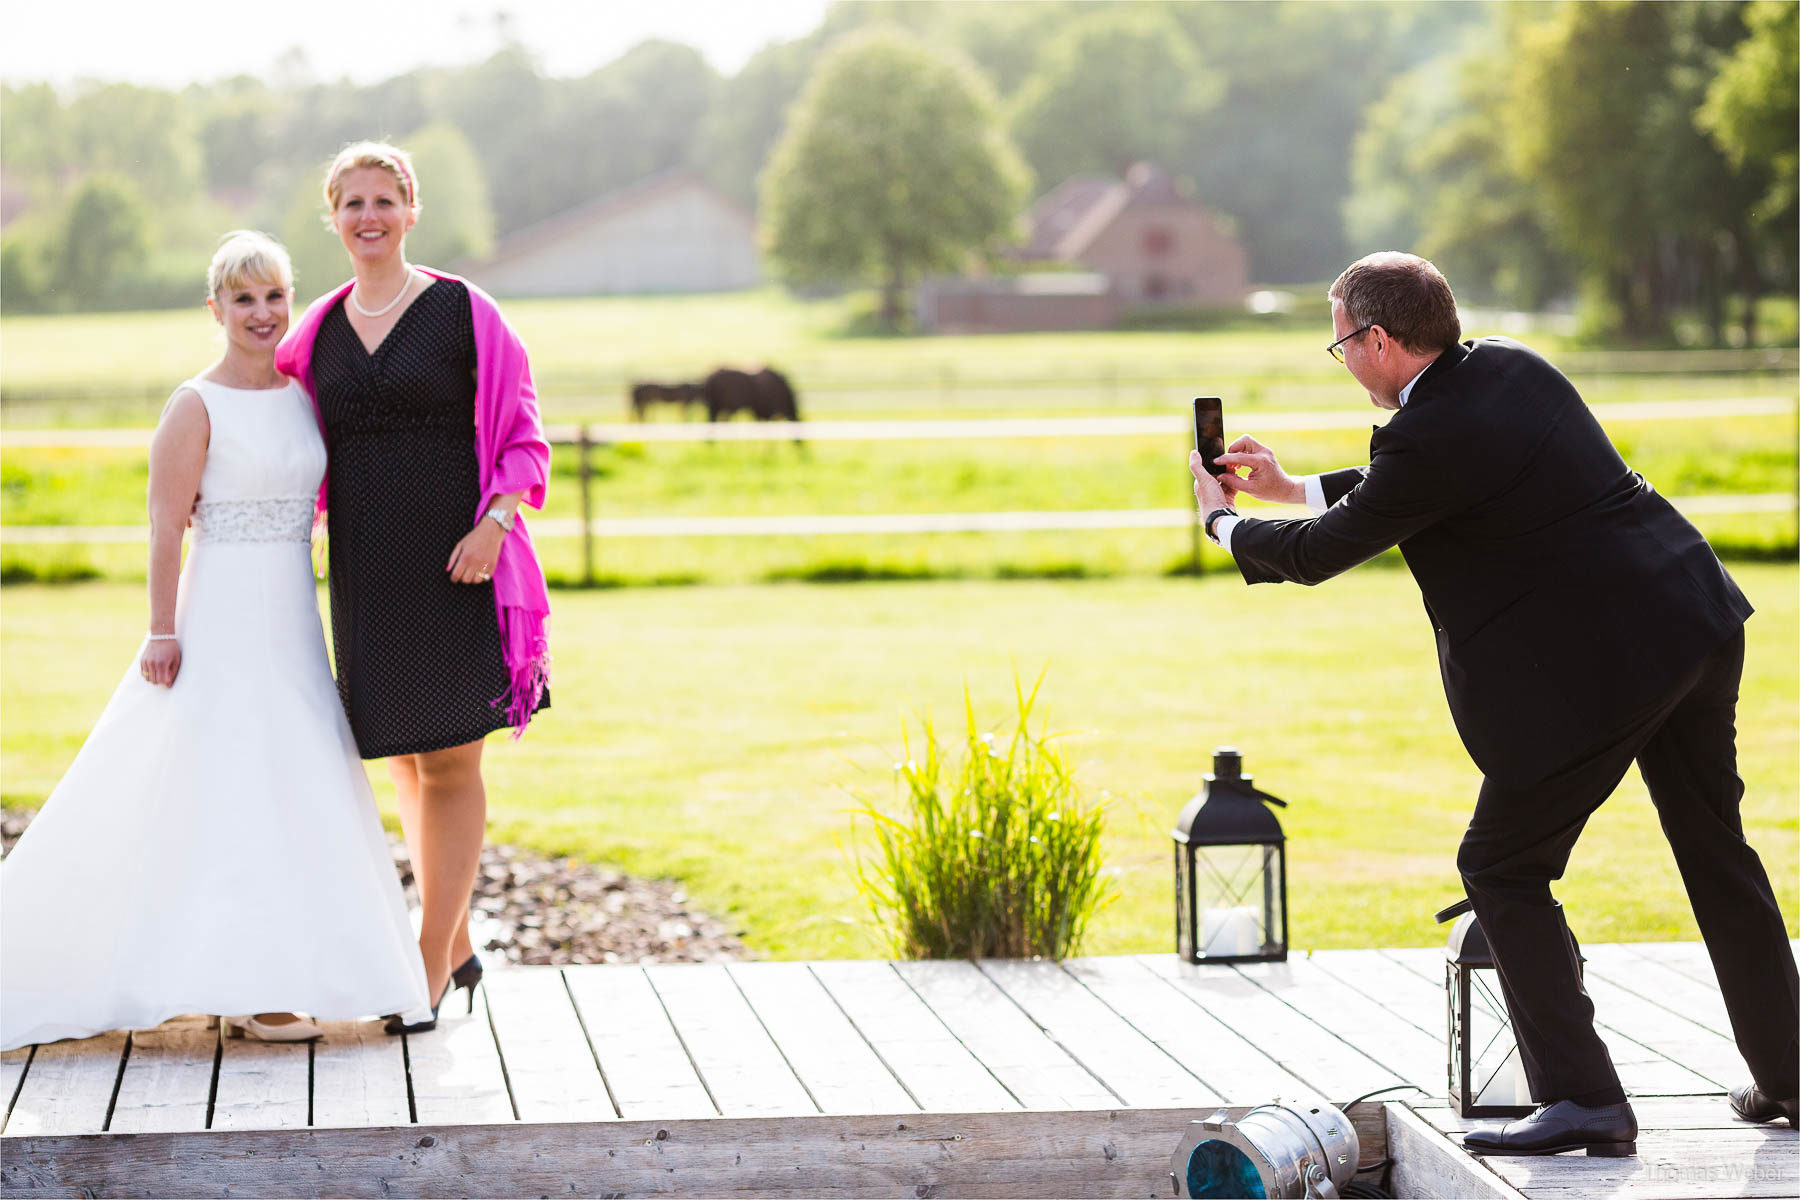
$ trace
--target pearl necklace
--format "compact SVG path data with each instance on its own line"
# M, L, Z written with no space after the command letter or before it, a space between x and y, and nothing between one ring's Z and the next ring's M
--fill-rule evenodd
M360 285L352 288L349 299L351 303L359 313L368 318L379 318L393 309L408 293L413 277L413 272L409 265L407 272L407 278L402 288L390 302L380 308L372 310L366 308L358 301L356 293Z

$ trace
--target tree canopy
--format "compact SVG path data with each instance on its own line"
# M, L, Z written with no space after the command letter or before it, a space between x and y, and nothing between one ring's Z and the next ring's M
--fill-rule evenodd
M994 98L985 81L966 61L899 31L876 29L848 36L821 60L795 108L761 183L768 251L776 264L795 283L870 280L882 287L882 319L890 329L898 324L902 290L927 271L957 269L970 253L1011 230L1025 198L1029 175L999 123Z

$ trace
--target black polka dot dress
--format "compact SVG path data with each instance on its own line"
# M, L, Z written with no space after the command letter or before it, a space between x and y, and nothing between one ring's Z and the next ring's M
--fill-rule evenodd
M491 584L454 584L446 568L454 545L474 527L481 496L474 417L476 355L469 293L460 281L436 280L419 294L370 355L339 304L325 316L316 338L312 363L329 456L329 586L338 690L362 757L371 759L465 745L507 725L505 707L494 703L509 686Z

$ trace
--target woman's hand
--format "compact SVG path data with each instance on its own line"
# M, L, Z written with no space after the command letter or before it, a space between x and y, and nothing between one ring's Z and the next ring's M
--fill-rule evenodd
M480 584L490 580L507 532L496 522L484 516L473 530L459 541L453 550L447 566L452 581L457 583Z
M179 642L172 639L148 641L140 659L140 670L145 680L157 686L172 687L179 672L182 657Z

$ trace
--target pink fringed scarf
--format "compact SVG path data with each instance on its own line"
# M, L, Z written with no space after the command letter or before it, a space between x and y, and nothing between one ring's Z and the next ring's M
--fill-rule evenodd
M471 522L478 522L496 497L521 491L523 502L512 532L506 536L492 574L497 615L509 680L507 692L493 703L504 704L515 738L523 734L550 680L547 629L549 610L546 582L526 525L523 507L543 508L550 465L550 449L542 427L525 347L490 297L472 283L447 273L421 268L434 277L466 284L471 301L478 370L475 403L476 442L482 496ZM324 316L354 285L348 282L313 304L276 350L277 368L300 382L318 409L312 366L313 345ZM321 515L327 508L328 475L320 489L317 506Z

